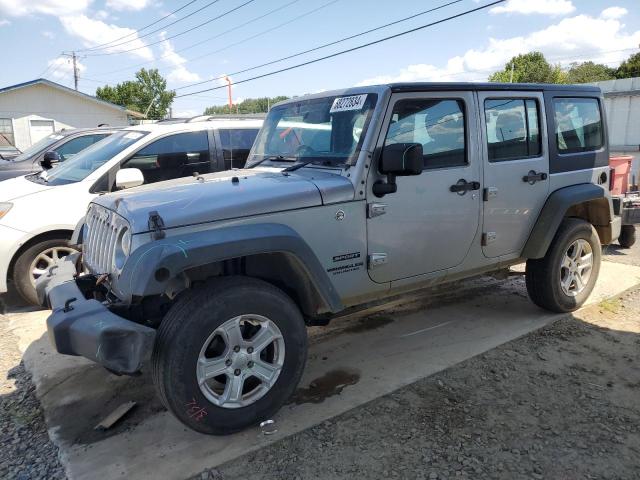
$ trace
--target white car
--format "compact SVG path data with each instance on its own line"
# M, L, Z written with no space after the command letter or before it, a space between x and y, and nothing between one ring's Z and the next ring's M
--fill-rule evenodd
M74 228L85 212L90 201L98 195L118 189L233 168L242 168L262 123L259 119L219 119L201 121L194 122L145 124L124 129L97 143L49 171L18 177L0 182L0 293L5 293L10 279L25 301L36 304L35 281L55 261L73 251L68 243Z

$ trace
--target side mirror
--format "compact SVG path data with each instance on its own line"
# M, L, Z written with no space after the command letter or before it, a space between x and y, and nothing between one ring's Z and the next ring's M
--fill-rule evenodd
M47 151L44 155L42 160L40 162L41 167L46 170L50 170L53 166L61 161L61 156L57 152L53 151Z
M125 168L119 170L116 174L115 184L118 189L126 189L136 187L142 185L144 182L144 178L142 173L140 169L134 168Z
M384 146L378 168L380 173L387 175L387 182L380 181L373 185L373 192L376 196L381 197L387 194L397 192L397 186L395 181L397 176L413 176L422 174L424 164L423 149L422 144L416 143L401 143Z

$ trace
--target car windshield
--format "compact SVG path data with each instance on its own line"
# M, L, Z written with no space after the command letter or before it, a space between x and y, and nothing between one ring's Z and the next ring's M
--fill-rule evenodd
M356 159L377 100L377 94L362 94L346 96L332 96L298 101L275 107L270 111L257 138L247 165L250 167L266 161L289 161L317 163L323 165L333 165L350 164Z
M146 135L149 132L133 131L120 131L92 145L65 162L46 172L43 172L36 177L35 181L43 181L52 186L62 185L77 182L83 180L93 172L114 157Z
M43 138L28 148L22 153L14 158L13 161L16 162L31 160L33 157L35 155L46 149L64 137L64 135L55 133L47 136Z

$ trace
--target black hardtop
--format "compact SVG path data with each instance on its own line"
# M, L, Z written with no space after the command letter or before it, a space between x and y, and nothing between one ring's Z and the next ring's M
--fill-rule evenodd
M454 83L442 82L412 82L408 83L392 83L387 86L394 92L410 92L433 91L458 91L462 90L483 91L551 91L567 93L571 92L575 92L580 94L591 93L601 94L601 90L598 86L586 85L537 84L503 83L481 83L459 82Z

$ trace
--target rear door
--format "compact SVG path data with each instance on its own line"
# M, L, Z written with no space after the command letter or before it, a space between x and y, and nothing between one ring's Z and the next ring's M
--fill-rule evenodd
M546 201L549 189L549 162L546 121L544 111L544 100L542 92L497 91L493 92L479 92L479 108L482 119L484 178L483 203L484 207L483 240L483 252L486 257L493 258L521 252Z

